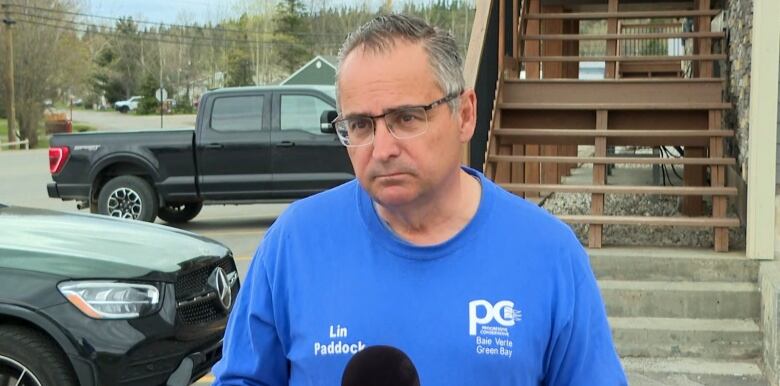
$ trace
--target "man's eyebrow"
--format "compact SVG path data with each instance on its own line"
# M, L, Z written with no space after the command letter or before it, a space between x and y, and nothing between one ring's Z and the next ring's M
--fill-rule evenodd
M404 105L399 105L386 108L382 110L382 115L395 111L415 107L421 107L426 105L412 104L402 104ZM342 117L346 118L369 117L376 117L375 115L369 114L365 112L353 112L355 113L346 114Z

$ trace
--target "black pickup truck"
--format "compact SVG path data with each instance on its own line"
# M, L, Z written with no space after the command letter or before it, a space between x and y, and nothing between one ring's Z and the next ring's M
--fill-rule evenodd
M334 86L266 86L221 89L205 93L200 100L195 129L99 133L58 134L51 137L49 150L50 170L54 182L47 185L48 197L79 201L79 208L89 208L94 213L153 222L157 216L168 222L185 222L194 218L205 204L235 204L290 201L323 191L355 177L345 149L340 143L330 123L336 116L335 90Z

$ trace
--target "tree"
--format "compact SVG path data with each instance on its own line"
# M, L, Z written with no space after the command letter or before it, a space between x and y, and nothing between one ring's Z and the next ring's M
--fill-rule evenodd
M14 28L14 74L16 117L22 139L28 139L31 146L36 147L44 110L43 101L48 98L56 98L59 90L66 90L73 85L69 80L82 68L72 66L79 65L82 60L77 57L85 51L73 47L78 44L78 38L73 31L58 27L56 23L46 23L36 22L35 16L56 14L60 14L61 24L69 23L73 18L61 12L75 7L72 3L64 0L17 0L10 2L17 23ZM5 56L3 47L0 56ZM0 66L4 67L4 62Z
M282 0L277 5L276 13L274 19L274 42L278 58L282 68L291 73L312 58L311 45L307 38L309 31L306 22L304 5L301 0Z
M228 58L228 74L226 85L229 87L245 86L254 84L252 77L253 73L252 66L252 62L248 52L245 49L235 48L230 51Z
M140 39L141 35L138 30L138 25L131 18L121 18L116 24L115 28L117 32L113 44L114 48L114 61L110 64L114 79L120 84L124 92L124 97L128 98L132 96L138 86L141 74L141 70L147 69L142 64L144 56Z
M158 112L160 102L158 102L155 95L156 91L159 87L159 80L150 73L145 77L140 89L140 93L143 97L138 106L137 112L140 114L150 114Z
M227 55L227 77L226 86L231 87L254 85L253 77L252 56L248 42L248 29L249 17L245 12L239 19L237 23L231 23L230 26L241 33L236 42L235 40Z

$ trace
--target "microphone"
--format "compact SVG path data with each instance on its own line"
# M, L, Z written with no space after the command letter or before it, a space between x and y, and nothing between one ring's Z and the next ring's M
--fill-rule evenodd
M410 358L402 351L394 347L378 345L367 347L354 355L347 364L342 376L341 386L421 386L417 371Z

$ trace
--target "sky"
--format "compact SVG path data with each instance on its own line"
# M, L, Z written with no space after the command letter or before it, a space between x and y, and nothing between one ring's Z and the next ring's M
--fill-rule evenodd
M86 0L82 9L84 13L110 17L131 16L135 19L158 23L167 23L198 22L196 23L214 22L238 15L242 12L239 4L246 3L239 0L145 0ZM345 4L366 3L378 8L385 0L330 0L334 5ZM403 0L396 0L397 4ZM304 0L304 4L309 2Z

